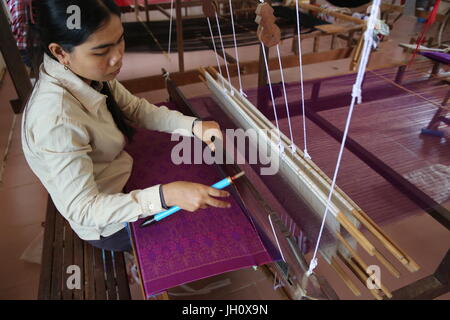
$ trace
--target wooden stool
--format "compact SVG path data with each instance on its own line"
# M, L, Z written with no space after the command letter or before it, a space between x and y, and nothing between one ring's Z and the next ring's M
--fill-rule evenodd
M95 248L78 237L73 231L68 223L57 210L49 195L45 226L41 271L38 295L38 300L130 300L131 297L123 252L114 252ZM73 288L73 284L78 281L72 281L77 272L80 277L79 282L80 286Z

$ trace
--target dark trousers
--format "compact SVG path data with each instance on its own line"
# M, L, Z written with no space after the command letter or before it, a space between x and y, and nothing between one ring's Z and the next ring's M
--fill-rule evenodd
M103 237L101 236L100 240L90 240L86 242L97 248L114 251L123 251L132 252L132 248L130 236L128 232L127 228L123 228L123 229L108 237Z
M28 51L25 49L21 49L23 50L19 50L20 55L23 62L26 66L31 67L31 60Z

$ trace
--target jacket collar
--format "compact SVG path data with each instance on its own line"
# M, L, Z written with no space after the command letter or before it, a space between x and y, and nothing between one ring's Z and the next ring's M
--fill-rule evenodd
M96 113L101 103L104 102L107 96L99 92L103 86L102 83L93 83L92 87L70 70L65 70L65 66L60 63L46 54L44 56L43 71L41 68L41 71L54 78L82 104L87 110Z

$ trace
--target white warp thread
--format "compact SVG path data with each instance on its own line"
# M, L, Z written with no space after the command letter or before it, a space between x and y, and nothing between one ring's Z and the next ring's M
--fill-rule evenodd
M317 255L326 219L330 208L331 200L334 190L338 173L340 168L340 166L351 121L353 111L356 101L359 105L362 101L361 92L362 83L364 79L366 69L373 43L373 31L378 14L380 5L380 0L375 0L373 4L370 17L366 31L364 35L365 40L360 63L355 84L354 84L352 92L352 101L350 106L343 137L334 174L322 222L313 257L306 275L309 277L313 272L317 265Z

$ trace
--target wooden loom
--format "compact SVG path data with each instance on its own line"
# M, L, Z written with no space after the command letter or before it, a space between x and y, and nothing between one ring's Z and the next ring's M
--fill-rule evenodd
M324 212L331 181L312 161L304 156L303 152L297 149L295 153L287 151L280 155L278 143L279 138L275 127L257 108L234 88L234 95L224 92L221 84L223 80L228 88L233 86L213 68L209 67L201 70L206 84L221 107L241 128L261 130L261 136L270 147L273 155L280 156L280 174L286 179L291 187L291 191L295 193L300 201L306 202L316 215L322 216ZM343 261L361 282L365 283L372 276L368 272L368 266L358 254L355 249L353 239L370 255L378 259L385 268L393 275L398 278L401 274L392 264L357 228L362 225L399 261L411 272L415 272L420 268L414 260L406 253L375 224L366 213L353 202L340 188L336 188L332 200L332 204L327 225L337 240L337 245L321 249L321 254L355 295L360 295L359 291L339 264L338 260ZM376 299L382 299L383 294L390 298L391 294L385 286L381 285L379 290L369 290ZM290 139L281 133L281 141L286 151L292 144ZM341 227L347 231L352 240L342 234Z
M267 145L270 151L271 159L279 162L279 173L287 183L298 202L303 204L302 208L309 208L303 214L311 214L322 219L325 211L328 195L331 189L331 179L307 157L299 150L288 151L293 145L292 141L275 127L257 108L228 81L212 67L200 68L201 78L213 94L214 98L225 112L238 127L245 130L252 129L258 131L258 138L263 140L263 144L254 137L249 138L254 145ZM356 244L362 247L369 255L374 257L395 277L400 277L400 273L393 265L358 228L362 225L411 273L419 270L419 265L384 233L379 226L340 189L336 187L333 194L329 211L331 215L326 221L327 229L336 241L322 246L320 253L344 282L349 289L357 296L361 295L360 291L337 261L341 260L363 284L367 284L374 276L369 270L368 265L356 251ZM370 289L370 293L377 299L391 298L392 294L380 281L377 289ZM299 289L305 297L308 293L305 278L305 263L302 266L303 276L296 275L297 289L296 293L297 297ZM277 42L278 32L273 30L266 40L270 46ZM278 222L284 231L285 236L289 238L289 233L280 218ZM261 23L261 19L257 19L257 23L264 29L272 28L266 23ZM257 34L261 39L261 29ZM292 279L287 279L292 286ZM281 247L276 238L280 251ZM302 258L297 261L305 262ZM298 251L293 253L298 256ZM292 250L292 246L287 247Z
M334 24L320 26L316 26L316 30L308 34L302 35L302 40L311 39L314 43L312 52L304 53L302 57L303 65L318 63L326 61L345 59L353 57L350 63L349 69L353 69L358 59L357 51L358 43L356 35L362 31L364 24L362 20L345 15L341 15L339 19L352 23L352 25L346 26ZM181 9L190 7L201 6L203 1L197 0L192 1L176 3L175 7L180 9L180 13L176 18L177 36L177 48L181 48L178 53L179 72L171 72L171 78L176 81L177 85L185 85L199 82L198 73L196 69L188 70L184 69L183 20L187 19L186 15L181 17ZM134 93L146 92L165 88L165 81L158 75L123 81L124 86ZM283 65L287 67L293 67L298 66L297 38L294 33L293 40L292 50L294 54L282 57ZM260 63L257 59L253 61L240 61L241 73L246 75L258 73ZM246 8L234 10L234 14L244 19L248 18L249 13L254 13L255 7L245 5L246 1L242 1L242 5ZM236 62L227 53L228 67L231 75L236 77L237 73ZM228 3L227 0L218 1L220 9L219 18L230 16L224 12ZM163 3L156 7L150 4L147 9L144 6L145 11L150 10L170 9L170 3ZM326 50L320 48L321 39L331 37L332 39L330 48ZM269 69L275 70L278 63L277 57L268 59ZM346 41L345 47L337 47L337 39L341 39ZM221 64L221 70L225 71L225 65ZM126 0L131 3L134 0ZM233 0L233 5L237 2Z
M288 289L290 297L295 298L302 297L305 291L301 289L302 285L301 277L307 269L305 258L298 249L297 243L292 241L292 236L289 232L287 227L276 213L267 208L262 208L261 210L271 215L274 223L285 238L279 241L285 240L285 244L281 243L287 263L289 266L287 276L281 263L270 265L269 268L276 273L285 285L284 289ZM334 251L336 253L329 259L330 255L328 251L325 251L325 257L336 272L344 281L349 288L356 294L362 294L351 280L339 263L339 260L348 266L348 267L363 284L365 284L365 279L369 278L369 275L364 268L366 265L362 259L354 252L354 244L350 238L345 234L346 230L341 230L345 233L341 232L334 237L338 244ZM382 230L373 223L364 212L358 210L352 211L349 217L345 216L353 224L346 227L351 228L356 225L364 225L371 233L375 235L394 257L404 264L406 268L412 272L419 268L415 262L384 234ZM178 106L185 106L190 103L180 95L173 81L166 79L166 83L172 100L176 101ZM217 73L217 71L209 67L200 71L203 75L199 78L209 86L206 73L219 85L222 79ZM378 255L376 250L373 256L377 257L389 271L394 276L399 277L400 272L393 267L389 266L390 262L385 257ZM371 290L372 294L379 299L383 296L390 297L384 292L388 290L383 286L378 290ZM245 108L247 103L241 101L241 97L235 96L225 98L227 105L230 98L237 105L243 104ZM309 279L317 285L320 285L322 290L326 286L314 273ZM269 69L276 69L276 60L272 58L269 64ZM382 176L395 185L391 180L395 180L392 174L387 174L388 178L383 174ZM184 84L178 78L178 74L172 74L178 85ZM386 171L384 167L380 168L374 165L376 169L369 164L378 173ZM326 294L327 298L334 299L339 298L332 291L331 294ZM349 140L349 150L356 154L353 148L355 143ZM232 76L236 75L235 65L231 64L230 69ZM267 136L277 143L278 135ZM346 197L347 202L357 210L357 206ZM286 137L283 136L284 145L290 145L289 140L285 140ZM198 75L194 72L190 77L189 82ZM307 291L306 294L315 297L314 292ZM368 163L367 157L360 157L364 162ZM142 81L142 79L136 79L140 83L148 83L148 81ZM417 189L415 192L411 192L411 196L417 196ZM318 115L314 115L315 120L320 120ZM307 109L307 115L311 120L311 115ZM229 83L224 79L227 88ZM424 204L429 204L429 201L423 201ZM329 183L329 179L325 176L325 180ZM418 202L413 200L414 202L423 208ZM340 228L341 224L337 220L337 224ZM392 294L395 297L398 290ZM313 165L306 160L306 164ZM428 206L428 208L435 208L435 206ZM295 56L290 60L294 61ZM347 229L343 224L343 229ZM325 288L328 292L330 288ZM250 114L253 109L250 108ZM301 152L297 152L301 156ZM429 209L425 209L429 213ZM289 190L293 189L290 186ZM285 65L283 58L283 65ZM224 70L222 65L222 72ZM252 182L246 181L250 184ZM423 197L416 197L422 199ZM265 218L267 221L267 214Z

